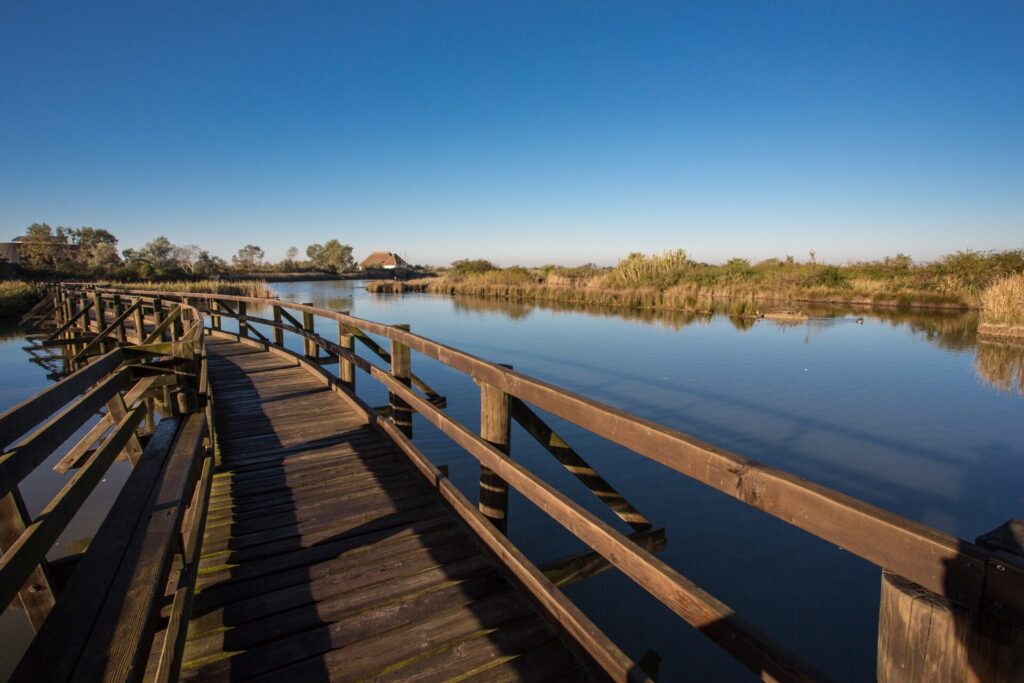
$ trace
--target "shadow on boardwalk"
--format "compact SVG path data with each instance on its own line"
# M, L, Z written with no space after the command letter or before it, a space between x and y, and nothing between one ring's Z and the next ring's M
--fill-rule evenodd
M522 595L513 589L431 487L392 444L363 422L358 414L293 361L232 342L209 341L209 370L217 401L217 429L222 457L211 500L198 587L182 678L190 680L270 680L445 679L470 673L488 680L563 680L586 677L583 670Z

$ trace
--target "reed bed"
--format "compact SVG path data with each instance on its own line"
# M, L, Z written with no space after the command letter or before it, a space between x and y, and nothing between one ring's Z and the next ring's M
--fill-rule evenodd
M995 282L984 291L981 298L982 310L982 322L987 324L1024 326L1024 274L1018 273L1003 278Z
M610 288L635 288L656 285L660 283L669 283L688 268L689 263L684 250L678 249L648 256L638 253L632 253L615 267L605 278L605 285Z
M14 316L24 313L36 303L44 294L43 287L35 283L24 281L17 280L13 281L0 281L0 317Z
M109 285L114 288L163 292L178 292L201 293L270 298L274 296L266 281L261 279L239 280L211 280L150 281L140 282L114 282Z
M465 295L508 299L514 301L537 302L639 309L655 309L703 313L722 312L734 315L757 315L786 304L834 304L912 308L941 308L961 310L971 306L960 298L933 292L905 292L898 295L883 291L863 291L854 288L836 289L821 286L809 287L766 288L748 285L703 285L699 283L678 284L663 289L653 286L614 288L603 286L602 282L587 282L582 287L518 280L500 282L493 276L475 276L457 279L445 277L406 281L384 281L367 284L367 290L376 293L426 292L454 295Z
M366 284L366 290L372 293L392 293L425 292L430 291L429 287L432 283L442 278L421 278L423 279L405 280L379 280L371 281Z

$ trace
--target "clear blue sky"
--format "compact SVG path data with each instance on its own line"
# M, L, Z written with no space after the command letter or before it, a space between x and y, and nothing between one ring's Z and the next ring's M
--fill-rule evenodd
M128 248L163 233L176 243L196 243L224 256L251 241L278 259L287 247L336 238L354 245L357 257L377 248L403 252L414 262L440 264L460 257L487 257L503 264L612 262L629 252L681 247L703 261L790 254L839 261L906 252L922 261L953 250L1024 247L1024 3L549 2L199 2L10 2L0 4L0 229L7 240L33 221L109 228Z

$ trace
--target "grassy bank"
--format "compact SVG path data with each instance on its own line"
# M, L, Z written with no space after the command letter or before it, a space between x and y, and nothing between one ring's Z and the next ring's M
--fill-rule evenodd
M43 288L35 283L23 281L0 281L0 318L18 316L24 313L36 303L42 296L44 292Z
M438 277L404 282L374 282L366 284L368 291L379 293L421 292L501 298L517 301L639 309L657 309L706 313L727 313L735 315L759 315L795 304L839 304L851 306L877 306L905 308L964 310L976 307L970 298L926 291L906 292L872 291L868 289L836 289L823 286L804 287L766 288L749 285L702 285L698 283L684 283L661 289L651 286L629 287L576 287L544 282L501 282L492 277L477 277L461 279Z
M837 266L812 262L772 259L753 264L738 258L719 266L690 261L682 250L649 256L634 253L610 269L590 265L573 268L553 266L530 269L518 267L498 269L483 261L458 262L441 277L403 282L369 283L370 292L421 291L506 298L512 300L635 308L731 313L735 315L754 315L796 304L823 304L938 309L979 309L983 291L999 278L1024 269L1024 250L1001 252L960 252L928 264L916 264L903 255L878 261Z
M265 280L260 279L240 280L210 280L151 281L135 282L130 281L109 283L109 287L131 290L140 290L162 292L179 292L206 293L258 297L272 297L273 295Z

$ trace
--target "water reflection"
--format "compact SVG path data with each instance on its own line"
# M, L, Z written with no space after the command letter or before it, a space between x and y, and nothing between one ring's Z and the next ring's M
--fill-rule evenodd
M15 318L0 318L0 342L10 341L21 337L24 333Z
M1024 344L983 341L978 342L975 359L975 368L980 378L1000 390L1009 393L1024 394Z
M1024 344L979 341L977 333L979 318L977 311L955 312L894 309L866 309L847 306L804 306L800 310L808 316L808 320L768 320L751 317L730 316L729 321L735 330L745 333L762 324L783 327L806 327L805 343L809 343L815 334L838 322L849 322L857 318L870 319L905 328L941 349L956 351L975 350L975 367L979 378L1003 392L1024 394ZM624 319L678 330L693 324L708 324L714 316L687 312L656 310L633 310L589 305L585 306L557 303L510 301L499 299L454 295L451 299L454 310L460 313L486 312L503 314L513 320L523 320L536 310Z

